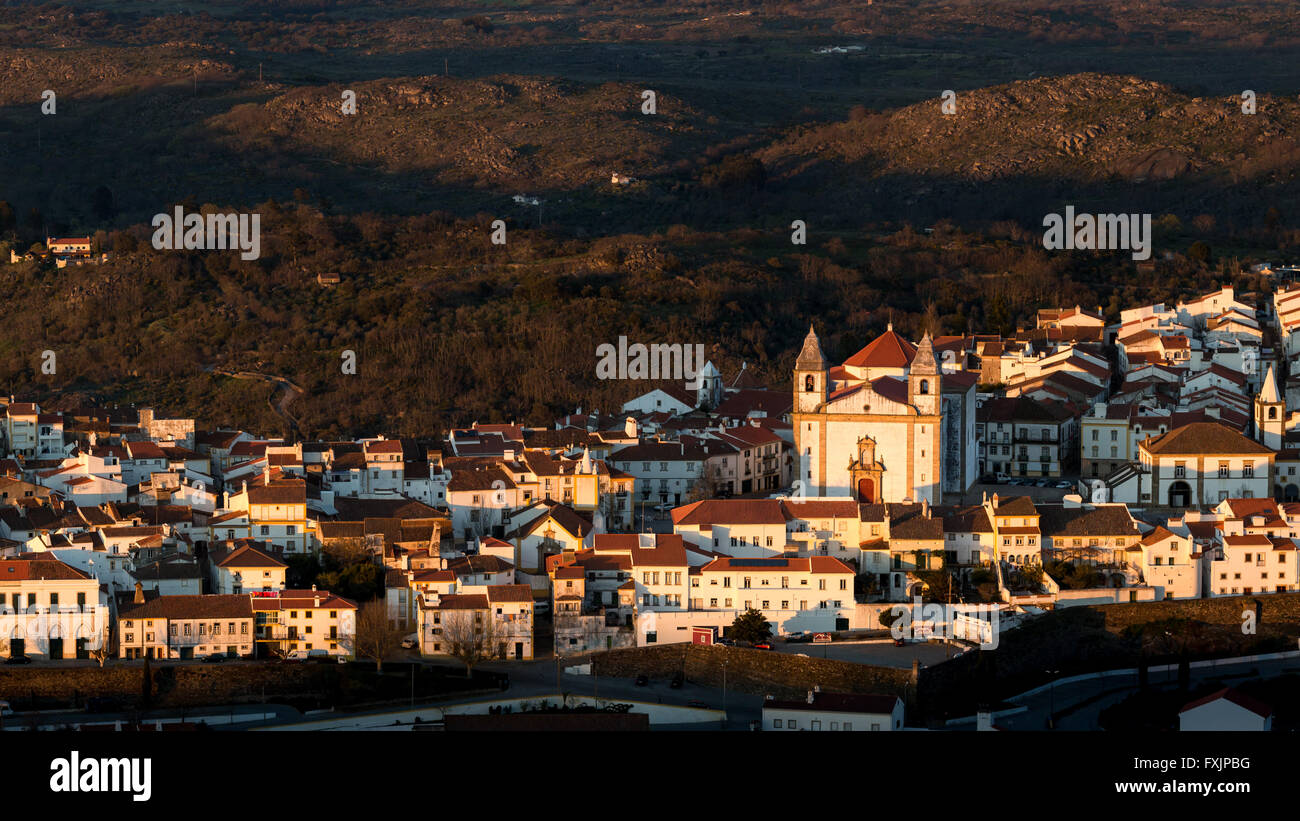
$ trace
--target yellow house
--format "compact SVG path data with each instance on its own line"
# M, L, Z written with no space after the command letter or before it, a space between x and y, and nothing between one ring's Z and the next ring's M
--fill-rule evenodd
M263 475L262 482L246 484L240 492L231 496L227 507L231 510L246 510L248 517L248 536L259 541L266 542L288 554L315 552L318 543L317 522L307 516L306 485L305 480L294 478L278 478L271 481L269 473ZM222 532L224 525L212 527L218 533Z

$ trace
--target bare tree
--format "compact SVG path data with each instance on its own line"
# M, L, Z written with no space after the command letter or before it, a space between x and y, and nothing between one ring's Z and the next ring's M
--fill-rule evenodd
M403 633L399 627L389 622L386 603L381 599L375 599L363 605L356 619L355 636L356 655L376 661L378 672L382 673L383 659L400 649Z
M494 527L501 523L503 519L503 512L502 508L486 507L479 507L472 513L477 513L477 516L472 516L469 525L470 530L476 540L481 543L484 539L492 536Z
M501 636L495 619L490 611L474 610L450 610L442 612L442 640L448 647L449 655L465 663L468 675L472 675L473 667L480 662L498 657L501 653L498 643Z
M100 646L89 651L89 655L91 659L95 660L100 668L104 667L106 662L111 656L110 650L106 642L102 642Z

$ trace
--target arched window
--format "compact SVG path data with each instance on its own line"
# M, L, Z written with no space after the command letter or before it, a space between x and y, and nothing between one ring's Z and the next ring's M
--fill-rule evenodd
M1270 407L1268 410L1268 420L1275 420L1277 417L1277 407Z
M807 375L805 381L805 392L815 392L815 380L813 375Z
M922 395L927 395L929 391L929 384L927 379L921 379L919 385L919 393Z

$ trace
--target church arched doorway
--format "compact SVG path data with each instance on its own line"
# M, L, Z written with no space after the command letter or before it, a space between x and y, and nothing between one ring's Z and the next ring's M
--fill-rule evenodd
M1169 506L1179 508L1187 507L1191 501L1191 493L1190 486L1185 482L1179 481L1173 483L1170 487L1168 492Z
M870 503L875 501L874 488L874 483L872 479L868 477L859 479L858 486L858 493L859 501L863 503Z

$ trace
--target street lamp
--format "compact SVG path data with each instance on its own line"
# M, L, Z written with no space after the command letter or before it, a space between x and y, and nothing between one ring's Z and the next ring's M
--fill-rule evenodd
M724 657L723 664L723 686L722 690L723 700L723 726L725 727L727 720L727 699L726 682L727 666L730 660Z
M1059 675L1060 670L1045 670L1045 673L1053 677L1049 685L1049 705L1048 728L1054 730L1054 696L1055 676Z

